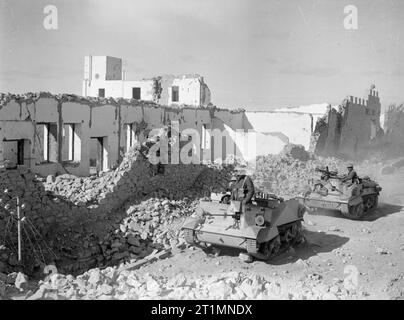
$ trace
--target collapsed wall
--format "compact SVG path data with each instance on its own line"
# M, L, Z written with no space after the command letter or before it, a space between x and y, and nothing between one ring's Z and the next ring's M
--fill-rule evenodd
M156 243L165 246L170 245L170 239L178 239L179 233L178 226L173 234L167 234L170 223L191 213L194 199L222 189L231 174L231 167L196 165L152 165L148 159L150 149L158 140L154 137L131 149L125 156L121 164L114 171L91 177L78 177L70 175L48 176L46 181L22 166L12 169L3 168L1 172L0 199L2 204L0 212L0 234L5 235L4 244L0 248L0 272L7 272L18 266L17 255L17 237L15 199L18 195L21 204L25 205L23 212L23 265L29 274L39 270L40 265L53 261L63 270L70 272L86 269L91 266L110 264L126 259L145 256ZM150 202L139 202L146 199L155 199ZM9 207L4 204L9 202L13 204Z
M372 86L367 100L351 96L347 97L338 107L338 109L330 108L325 116L318 119L310 143L310 150L320 155L327 156L338 156L349 159L360 159L366 156L370 151L377 138L381 136L383 131L380 124L381 105L377 90L376 92Z
M384 135L382 139L382 149L384 153L388 155L393 157L402 156L404 153L404 104L398 105L390 105L385 114L384 121Z
M0 162L6 160L12 164L25 165L34 172L43 176L50 174L71 174L79 176L86 176L95 171L107 171L119 165L125 153L137 142L143 143L152 130L168 126L177 126L182 139L188 141L191 130L193 135L191 142L196 152L212 155L213 160L223 160L231 153L245 154L246 150L237 150L235 138L230 137L232 132L243 131L243 112L216 108L217 107L199 108L187 106L165 106L150 102L133 99L93 98L66 94L58 95L42 92L37 94L31 93L23 95L0 94ZM233 148L215 148L214 143L204 143L203 137L216 129L220 134L220 144L222 136L228 138L228 142Z

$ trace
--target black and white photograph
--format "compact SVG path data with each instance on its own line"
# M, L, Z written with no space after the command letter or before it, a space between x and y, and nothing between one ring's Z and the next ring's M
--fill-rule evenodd
M270 300L404 300L404 0L0 0L0 300L149 300L133 305L138 317L154 319L195 317L212 319L235 315L256 319L258 308L270 316Z

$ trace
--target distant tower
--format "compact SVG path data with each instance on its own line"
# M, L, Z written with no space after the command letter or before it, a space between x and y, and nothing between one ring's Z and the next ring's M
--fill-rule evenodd
M373 99L379 101L378 93L379 92L375 90L376 87L373 83L370 87L369 94L369 99Z
M99 80L122 80L122 59L113 57L105 56L90 56L85 56L84 67L84 80L94 81Z
M84 62L84 69L83 92L83 96L88 96L93 82L100 82L107 81L122 80L122 59L114 57L106 56L94 56L90 55L85 57Z

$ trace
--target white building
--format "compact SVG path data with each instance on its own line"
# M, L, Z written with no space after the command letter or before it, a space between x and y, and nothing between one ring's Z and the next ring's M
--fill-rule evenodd
M148 101L153 101L163 105L186 105L198 107L210 105L211 99L210 91L203 78L197 74L193 75L188 75L174 76L170 75L160 76L148 79L138 80L124 80L122 76L122 59L108 56L86 56L84 66L83 96L100 97L107 97L133 99Z

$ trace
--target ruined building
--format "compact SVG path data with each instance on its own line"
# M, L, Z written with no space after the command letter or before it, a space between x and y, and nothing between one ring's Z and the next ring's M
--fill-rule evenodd
M336 108L329 108L326 114L317 121L315 130L312 137L311 146L312 151L318 154L329 155L339 155L350 159L361 157L361 155L365 155L370 145L383 131L380 123L381 105L378 93L372 85L367 100L357 97L349 96Z
M380 139L380 147L385 157L393 157L400 156L404 155L404 104L397 105L392 103L387 109L384 115L384 121L383 125L384 133L383 137Z
M14 164L25 165L37 173L45 176L50 174L65 173L84 176L96 171L106 171L117 166L128 149L138 143L144 142L150 131L177 123L182 139L189 140L193 147L192 154L203 153L205 159L209 158L213 161L222 161L229 155L236 153L247 157L248 148L244 148L243 135L235 132L244 128L244 113L214 108L197 108L192 106L176 107L164 106L151 102L122 99L88 98L71 95L54 95L46 93L22 95L1 95L0 108L0 162L6 160ZM222 134L230 136L226 143L222 143L221 135L219 140L209 139L209 132L216 129ZM199 140L181 135L191 129L199 134Z
M279 154L287 144L298 144L319 154L355 157L380 133L380 101L377 93L372 87L367 100L349 97L340 106L332 108L324 104L313 109L297 108L268 111L253 111L220 109L210 103L210 91L201 76L157 77L149 80L127 81L122 79L122 59L102 56L87 56L85 60L85 75L83 85L83 96L43 93L19 95L0 94L0 165L5 162L8 166L25 165L35 173L45 176L51 174L69 174L84 176L101 171L107 171L119 165L125 153L133 146L144 141L152 130L164 127L170 128L177 123L179 138L192 146L188 151L192 159L219 162L235 156L249 161L260 155Z
M165 75L143 80L128 80L124 79L124 73L122 69L122 59L108 56L90 56L85 56L83 86L82 95L92 97L107 97L132 99L155 102L159 104L168 106L183 105L202 107L210 104L210 91L203 78L198 75L183 75L179 76Z

